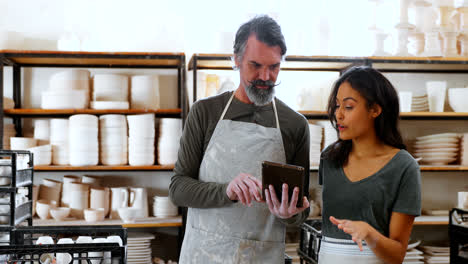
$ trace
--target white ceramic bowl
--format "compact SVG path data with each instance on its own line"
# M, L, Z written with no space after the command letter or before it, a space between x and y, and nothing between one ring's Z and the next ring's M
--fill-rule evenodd
M104 219L104 208L100 208L96 209L88 208L89 209L84 209L84 217L86 222L94 222L103 221Z
M91 108L94 109L129 109L130 107L130 105L128 101L91 101Z
M100 128L109 127L123 127L126 129L127 120L125 115L115 114L109 114L107 115L101 115L99 118L99 120Z
M35 147L37 143L37 139L26 137L10 137L10 143L11 149L16 150L24 150L30 148Z
M98 120L97 116L93 115L85 114L77 114L79 115L74 115L70 116L69 121L69 126L75 125L80 126L87 126L98 127Z
M56 203L55 201L43 200L39 200L37 201L36 202L36 212L39 217L44 220L50 218L50 209L56 207Z
M69 216L71 209L67 207L59 207L55 208L51 208L50 211L50 215L57 221L63 221L65 218Z
M98 163L98 152L86 152L70 151L69 156L69 161L70 165L75 166L90 166L97 165Z
M126 207L124 208L120 208L118 209L118 213L120 217L123 221L125 223L129 223L134 222L138 213L141 209L140 208L136 208Z
M87 108L87 95L86 90L70 90L68 91L42 91L41 96L41 108L44 109L83 109Z
M468 112L468 103L467 105L468 97L468 88L451 88L449 89L448 90L448 100L450 105L454 110L456 112Z

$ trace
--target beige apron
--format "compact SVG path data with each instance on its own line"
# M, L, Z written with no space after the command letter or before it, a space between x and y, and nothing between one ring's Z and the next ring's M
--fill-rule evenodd
M191 263L207 264L212 263L284 263L284 251L285 227L275 216L271 214L266 204L253 201L251 207L243 205L239 202L230 204L224 207L203 209L195 208L188 208L186 232L181 251L180 264ZM204 182L228 183L241 173L247 173L261 180L261 163L266 160L285 163L286 159L279 125L275 102L271 103L275 113L277 128L268 128L252 123L227 120L223 120L224 116L232 101L234 93L228 102L214 131L201 163L199 174L199 179Z
M319 264L333 264L337 263L344 264L384 264L384 262L378 258L370 248L363 242L363 251L360 251L359 246L355 242L351 240L341 239L337 239L326 237L322 237L319 254Z

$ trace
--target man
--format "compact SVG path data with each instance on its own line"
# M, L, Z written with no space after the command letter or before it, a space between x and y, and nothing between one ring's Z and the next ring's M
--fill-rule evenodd
M306 119L274 97L274 89L283 56L286 52L286 45L279 25L268 16L259 16L242 25L237 32L234 47L234 62L240 74L240 83L235 92L228 92L196 102L189 113L181 140L178 156L170 186L170 196L175 205L188 207L187 224L179 263L284 263L284 251L285 229L286 225L298 225L304 221L309 213L308 191L309 173L309 131ZM298 197L297 187L290 202L287 195L287 185L283 186L283 197L278 197L272 192L265 191L263 200L261 193L261 164L264 160L299 165L307 169L304 191L306 196ZM303 199L303 207L296 208L297 199Z

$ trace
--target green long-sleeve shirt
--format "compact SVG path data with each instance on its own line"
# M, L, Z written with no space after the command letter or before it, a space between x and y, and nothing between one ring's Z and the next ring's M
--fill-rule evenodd
M179 206L199 208L212 208L224 206L233 202L228 197L226 193L227 183L202 182L198 180L201 161L222 112L233 92L227 92L220 95L200 100L193 105L189 113L180 142L178 157L169 189L169 194L173 202ZM277 110L287 163L302 166L306 169L304 192L308 198L309 180L309 130L307 120L278 99L276 99ZM267 127L276 127L276 122L272 105L260 106L244 103L234 98L224 118L229 120L255 123ZM289 219L280 219L287 225L298 225L306 219L309 213L309 208L301 213Z

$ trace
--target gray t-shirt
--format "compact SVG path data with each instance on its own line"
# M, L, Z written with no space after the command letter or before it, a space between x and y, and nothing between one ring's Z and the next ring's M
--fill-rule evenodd
M322 195L323 201L322 220L323 218L322 235L333 238L344 239L351 239L351 236L343 232L330 222L329 217L334 216L335 218L366 222L376 229L380 233L388 237L390 220L392 212L397 212L412 215L419 216L421 212L421 183L419 166L412 156L406 150L400 150L384 167L374 174L362 180L355 182L351 182L344 173L343 168L328 160L322 158L319 167L319 184L323 185Z

